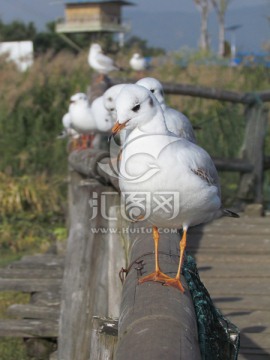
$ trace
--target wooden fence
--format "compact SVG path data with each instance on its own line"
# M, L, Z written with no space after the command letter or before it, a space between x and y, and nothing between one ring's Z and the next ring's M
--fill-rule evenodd
M137 284L137 277L152 268L154 260L152 236L136 230L139 226L144 228L145 224L141 223L129 226L121 219L117 179L109 176L97 166L98 161L104 164L111 162L107 151L90 150L74 151L69 155L69 230L63 283L58 344L58 360L67 360L128 359L132 360L165 359L200 359L196 321L193 305L188 291L184 294L156 283ZM241 175L238 196L243 201L262 202L263 171L270 168L269 163L264 154L264 143L266 131L267 115L263 102L270 100L270 93L257 93L256 98L243 94L179 85L164 84L165 92L169 93L203 97L228 101L245 103L246 129L242 159L215 159L218 170L240 171ZM160 244L160 253L164 271L172 273L177 269L179 234L163 235ZM122 286L117 274L122 267L129 270L128 275ZM106 194L106 216L99 212L104 194ZM96 96L104 91L107 84L99 85ZM105 233L99 229L109 229Z

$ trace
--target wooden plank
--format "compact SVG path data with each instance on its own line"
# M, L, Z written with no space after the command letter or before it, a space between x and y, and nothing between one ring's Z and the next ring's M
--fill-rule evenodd
M92 182L95 179L100 181L104 184L111 184L115 189L119 191L118 179L114 173L111 177L110 172L112 168L110 156L108 152L103 150L95 149L85 149L87 150L74 151L70 154L69 159L69 163L75 171L91 179ZM108 169L108 171L104 171L104 169Z
M179 95L197 97L208 99L224 101L235 103L249 104L256 103L259 99L262 101L270 101L270 92L268 91L256 92L256 94L244 93L234 91L230 91L212 87L199 86L195 85L185 84L166 83L162 83L165 93L175 95ZM135 79L111 79L112 85L115 85L121 83L132 83L138 81Z
M266 217L262 218L264 219L255 223L253 219L247 218L249 219L242 220L238 219L237 222L233 220L232 221L228 221L224 219L222 222L218 220L211 224L207 225L204 227L194 227L188 230L190 235L197 234L205 236L209 234L221 235L221 229L223 234L227 235L231 234L240 235L254 235L258 236L265 235L270 235L270 224L269 226L270 217ZM249 220L252 223L248 223Z
M257 238L260 239L264 238L269 239L268 242L270 242L270 228L267 223L250 228L243 225L236 228L232 228L229 224L226 228L225 226L218 228L205 229L205 232L195 232L189 231L189 238L201 236L207 239L208 237L221 236L221 241L226 237L231 238L235 236L243 237L247 237L247 240L251 239L255 242ZM219 232L222 231L222 233Z
M268 355L268 358L266 359L269 359L270 349L267 349L265 350L258 347L256 348L250 347L252 348L244 347L242 348L240 348L240 354L244 355L244 354L248 355L247 354L254 356L253 355L261 356L266 355ZM253 360L253 357L250 358Z
M270 311L265 311L257 310L253 311L249 309L249 311L221 311L226 316L241 330L241 334L246 333L246 334L253 333L265 333L270 334Z
M266 352L270 353L269 333L250 333L248 334L243 334L241 337L241 346L240 344L241 349L247 348L249 349L254 348L254 349L258 348L261 349Z
M236 277L232 279L223 278L222 281L218 281L215 279L208 278L203 281L208 290L211 294L216 296L227 295L231 296L232 295L251 295L270 296L270 281L266 282L259 282L252 280L248 278L238 278Z
M270 281L270 264L263 264L259 268L258 265L251 262L249 267L243 264L234 264L231 266L225 263L221 263L220 265L216 262L217 263L212 263L208 266L199 266L198 268L200 275L202 279L211 278L216 279L229 278L231 279L235 277L239 278L243 278L247 277L251 279L264 279L264 281Z
M262 203L263 199L263 182L264 160L264 146L266 133L267 119L268 114L266 108L264 108L263 104L257 103L246 107L245 115L246 119L246 123L244 143L242 149L242 158L254 166L252 173L242 174L238 190L237 197L239 201L248 202Z
M212 299L217 307L223 310L223 312L234 311L240 312L242 311L245 313L255 311L270 311L270 296L253 295L249 295L245 294L244 296L230 296L226 295L222 296L214 296L212 293Z
M124 245L121 236L119 236L119 232L112 232L108 234L107 244L108 246L108 315L113 318L118 318L119 316L120 305L122 292L122 284L119 278L119 272L122 267L126 268L126 262ZM120 216L120 205L110 206L109 212L110 216L109 227L112 229L117 229L118 222L117 220Z
M253 170L253 166L247 162L242 161L244 160L238 159L224 159L213 157L213 160L216 167L219 172L222 171L228 171L235 172L248 173L252 171Z
M51 354L50 353L50 357L49 360L58 360L59 359L58 356L58 352L56 351L54 352Z
M58 290L62 284L62 279L31 279L31 281L25 281L25 279L0 279L0 291L19 291L31 293L31 292L54 291L58 291Z
M131 243L130 250L130 263L133 263L125 280L123 288L119 322L119 339L115 356L117 360L150 359L187 359L191 360L200 359L200 353L198 343L196 318L191 298L184 279L182 279L186 291L184 295L180 291L170 287L163 286L159 283L149 282L138 285L138 277L153 271L154 267L153 243L152 234L145 234L135 231L131 231L129 235ZM160 251L163 253L161 261L162 270L166 273L175 270L170 275L175 275L177 268L177 264L173 263L169 254L177 249L179 241L179 234L166 234L161 237L160 246ZM143 223L130 225L132 229L144 226ZM140 271L140 263L134 263L138 259L143 260L143 264Z
M7 313L10 315L23 318L26 319L40 319L55 320L59 318L60 311L60 307L58 305L57 307L53 306L39 306L28 304L14 304L8 307Z
M107 240L106 236L101 233L95 233L90 229L97 229L104 225L100 215L92 218L93 207L90 206L94 200L100 200L100 193L103 191L111 192L114 190L110 187L102 186L97 182L88 183L83 186L84 178L74 171L70 172L69 198L70 226L65 265L60 317L59 341L58 354L60 359L71 360L84 360L90 357L91 348L91 340L92 318L95 315L106 316L108 311L107 263L106 252Z
M104 158L109 158L109 154L107 151L96 149L87 149L85 150L80 150L72 151L69 156L69 163L70 165L74 170L90 179L99 179L98 166L97 164Z
M207 252L206 250L196 249L195 253L198 266L209 266L213 265L217 266L220 264L224 264L224 266L232 267L237 266L244 266L248 267L254 263L259 264L264 267L268 267L269 258L269 254L250 254L234 253L230 253L229 256L224 256L224 253L218 252Z
M193 235L192 238L190 237L187 238L188 244L188 248L191 252L193 248L198 248L198 244L201 251L205 250L210 251L219 251L221 254L225 252L238 252L242 254L270 254L270 236L266 237L256 237L256 241L253 235L244 235L242 236L238 235L237 237L233 234L229 236L225 235L219 235L217 239L216 235L209 234L202 239L198 236Z
M44 264L48 266L55 266L64 265L64 258L65 257L56 255L48 254L38 254L34 255L26 255L21 258L18 262L20 262L34 264L32 263L40 264ZM17 262L15 262L10 265L13 265L17 263Z
M7 268L29 269L48 269L46 268L55 269L63 269L64 265L64 259L62 256L48 255L42 255L38 256L36 255L34 256L26 256L21 259L21 260L13 262L9 265L8 264Z
M202 230L209 229L219 227L224 227L224 231L229 225L231 229L232 228L238 228L240 225L244 232L246 228L247 229L262 225L264 225L269 228L269 224L268 221L270 217L268 213L264 216L255 216L257 217L247 215L243 212L239 212L239 218L233 218L225 216L203 225L199 225L195 227L192 228L195 229L204 229ZM226 224L226 227L224 225Z
M48 291L38 292L32 293L31 296L30 303L37 306L60 306L61 298L60 292L60 288L59 287L58 291L54 291L52 292Z
M270 353L264 353L256 354L248 352L244 353L240 353L238 356L237 360L269 360Z
M58 325L57 321L47 320L28 320L25 319L21 320L0 320L0 337L22 337L26 338L33 337L50 337L55 338L58 334Z
M63 271L65 271L61 268L51 268L35 269L34 273L33 270L28 268L23 268L19 269L15 267L8 267L10 268L6 268L0 269L0 278L20 279L24 279L28 280L34 278L42 279L45 278L52 279L56 278L57 279L61 279L63 276Z
M113 360L117 339L118 327L118 321L108 318L104 318L94 317L93 320L92 336L91 341L91 352L89 360Z

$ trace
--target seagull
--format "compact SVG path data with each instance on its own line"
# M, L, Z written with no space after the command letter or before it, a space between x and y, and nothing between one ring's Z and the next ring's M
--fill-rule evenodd
M125 202L126 209L133 220L137 215L137 220L142 220L137 211L131 212L132 208L138 210L138 203L137 198L142 194L148 194L144 203L144 217L153 227L153 236L155 248L155 268L154 272L139 279L139 284L149 281L161 282L164 286L170 286L185 292L180 279L186 245L188 228L193 226L211 221L222 216L238 217L238 215L222 207L219 178L214 164L210 156L204 149L185 139L172 135L168 130L162 109L156 98L150 91L143 87L135 84L124 86L116 100L116 108L118 119L112 130L113 134L120 132L124 129L131 130L122 149L122 156L120 165L119 182L122 198ZM180 257L176 276L172 278L162 272L159 263L158 254L159 232L158 228L170 228L183 229L183 234L180 243ZM173 211L168 213L165 208L158 206L155 199L160 193L164 197L166 193L172 195L174 199Z
M76 139L80 136L78 132L71 127L71 117L69 112L62 117L62 123L64 128L62 132L58 137L59 139L68 137L68 136L74 139Z
M114 124L114 121L111 113L105 108L103 95L94 100L92 103L91 108L95 120L97 131L97 132L109 134Z
M140 71L144 71L146 69L147 65L146 59L143 57L138 53L134 53L132 57L129 62L130 65L132 69L139 72Z
M111 115L112 118L115 123L117 120L117 116L115 106L115 101L117 97L122 89L126 84L117 84L107 89L103 95L103 100L104 106ZM120 143L123 144L125 140L126 136L126 132L124 129L120 134Z
M69 126L79 133L82 137L83 145L82 143L82 148L87 147L87 141L92 140L94 131L96 132L97 127L88 99L87 95L84 93L77 93L72 95L70 99L69 111L71 124Z
M162 109L164 113L166 124L169 130L177 136L184 138L196 144L196 140L192 125L188 118L182 113L172 108L168 107L165 103L163 86L156 78L146 77L136 82L137 85L140 85L151 91L153 93L160 104Z
M110 113L112 117L116 122L117 118L115 107L115 102L116 98L122 89L126 84L118 84L116 85L115 85L106 90L103 95L103 100L104 106L109 113L110 111Z
M71 120L71 127L81 134L88 134L96 129L96 124L86 93L77 93L70 97L69 113Z
M113 119L110 112L106 110L105 106L104 108L103 96L100 96L93 101L91 105L91 108L96 125L96 131L95 129L96 134L94 140L92 144L94 149L95 148L100 148L100 144L102 139L102 134L104 135L108 135L110 134L115 121Z
M57 136L57 139L63 139L69 137L71 140L70 148L71 150L76 148L78 139L80 138L80 134L75 130L71 127L71 117L69 112L62 117L62 123L64 128L61 134Z
M100 45L96 43L92 43L94 44L91 44L88 56L88 62L90 67L103 76L108 74L109 72L117 70L121 70L120 69L117 65L115 65L113 60L109 57L103 54L102 49Z

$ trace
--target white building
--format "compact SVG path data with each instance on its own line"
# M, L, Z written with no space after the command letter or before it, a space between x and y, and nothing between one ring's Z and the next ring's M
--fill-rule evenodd
M31 41L13 41L11 42L1 42L0 45L0 55L6 55L7 57L7 61L11 61L15 62L19 71L25 71L30 67L32 66L34 60L33 51L33 42Z

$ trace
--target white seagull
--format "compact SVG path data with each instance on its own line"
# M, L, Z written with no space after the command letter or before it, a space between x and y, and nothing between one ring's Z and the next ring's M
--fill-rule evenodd
M97 128L95 120L89 103L87 95L84 93L77 93L70 97L69 113L71 122L70 127L72 128L80 134L82 138L82 148L87 148L87 142L90 141L92 142Z
M111 115L112 118L115 123L117 120L117 116L115 106L115 102L117 97L122 89L126 84L118 84L111 87L107 90L105 92L103 95L103 100L104 106ZM123 144L127 135L125 130L122 130L120 134L120 143Z
M116 122L117 118L115 106L115 102L116 98L122 89L126 84L118 84L116 85L115 85L106 90L103 95L103 100L104 106L109 113L110 113L112 117Z
M70 99L69 111L71 122L71 127L81 134L89 134L96 129L96 124L90 105L86 93L75 93Z
M185 139L174 136L168 131L162 110L157 100L150 91L138 85L126 85L121 91L116 100L116 106L118 121L114 126L112 132L117 133L123 129L127 129L131 131L122 149L122 158L120 166L119 183L122 194L127 200L125 205L133 218L131 209L138 209L138 202L135 197L145 193L149 195L144 204L144 218L153 225L153 235L155 246L155 271L139 280L139 284L148 281L156 281L176 288L184 292L180 277L186 243L187 232L189 227L208 222L223 215L238 217L238 215L222 208L219 179L215 166L211 158L205 150L193 143ZM177 272L175 278L170 277L161 271L158 259L158 246L159 236L158 227L183 229L183 234L180 243L180 258ZM168 213L165 208L157 206L156 197L163 194L163 198L166 193L174 196L174 204L173 211ZM139 214L135 212L138 220L142 220ZM126 197L125 194L132 194Z
M177 136L184 138L196 144L196 139L192 125L188 118L182 113L172 108L168 107L165 103L163 86L157 79L149 77L141 79L135 84L145 87L153 93L160 104L164 113L166 124L169 130Z
M136 71L144 71L146 69L147 65L146 59L143 57L138 53L134 53L132 57L129 62L132 69Z
M100 45L96 43L92 43L90 47L88 58L88 62L91 68L92 68L97 72L102 75L106 75L110 72L115 70L119 70L119 68L114 62L111 58L103 54L102 49Z
M97 131L97 132L104 133L110 133L113 126L114 125L114 121L112 116L110 112L106 109L104 105L103 96L100 96L93 101L91 107L93 115L95 120Z
M64 128L62 132L58 137L57 135L57 139L63 139L69 137L71 140L71 146L70 148L71 150L76 148L77 142L80 137L80 134L75 130L71 127L71 117L69 112L65 114L62 119L62 123Z
M62 119L62 122L64 129L62 133L59 138L61 137L62 138L69 136L72 138L76 139L79 138L79 133L71 127L71 117L69 112L65 114Z

